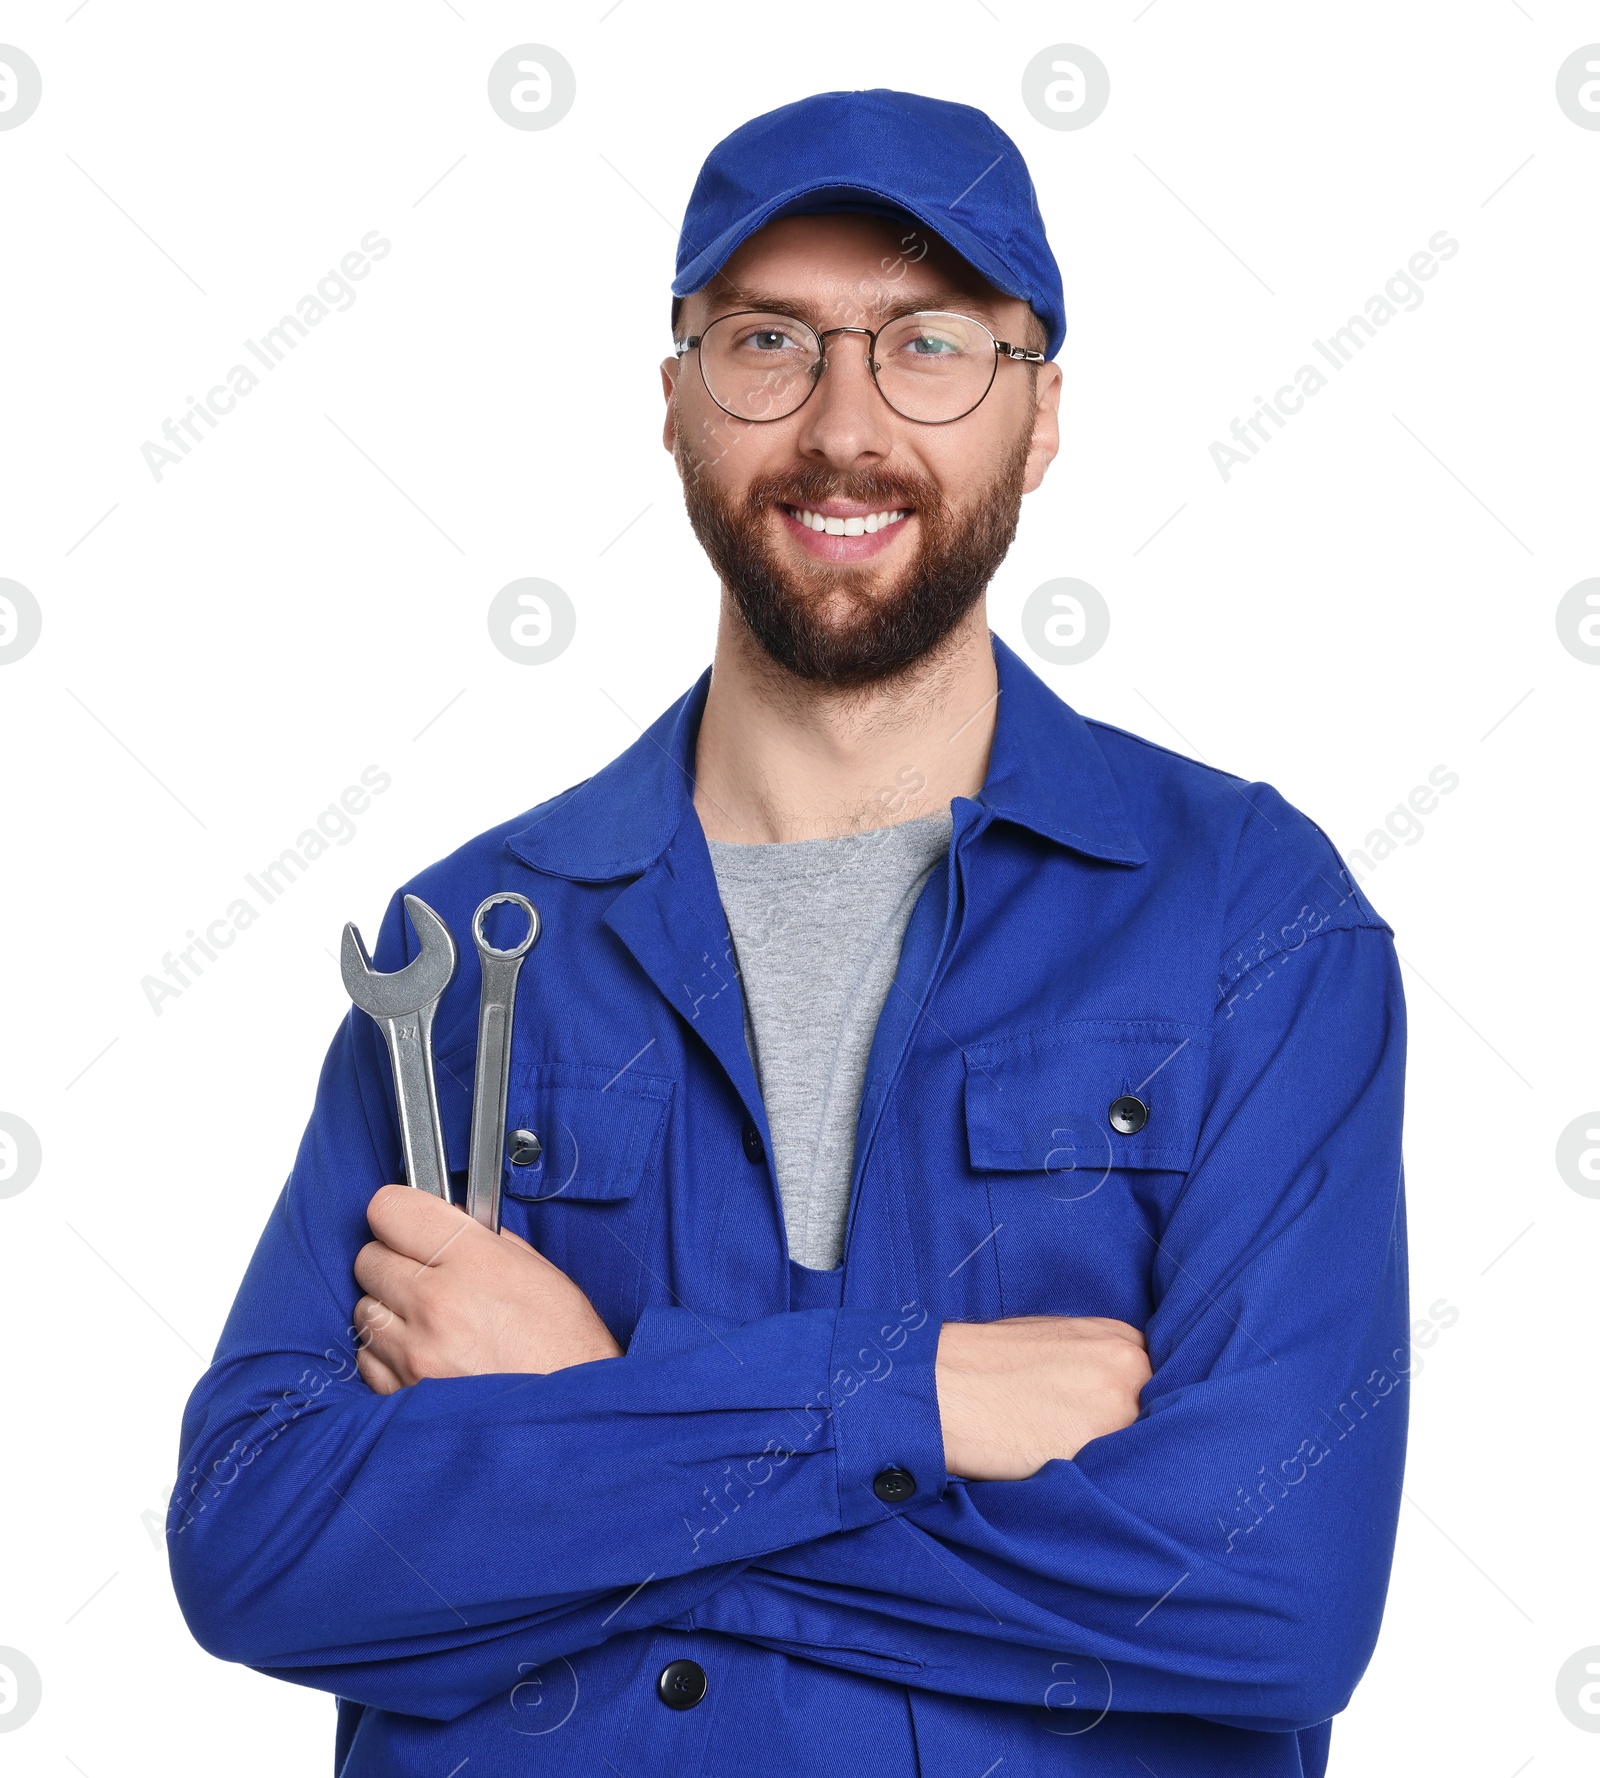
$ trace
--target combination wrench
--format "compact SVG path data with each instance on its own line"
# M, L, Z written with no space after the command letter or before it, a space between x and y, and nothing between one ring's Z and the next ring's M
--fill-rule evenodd
M500 892L487 897L475 911L472 930L481 965L482 979L472 1111L467 1207L468 1214L492 1231L499 1232L500 1201L516 984L524 957L540 936L540 917L534 905L518 893ZM485 934L485 919L492 909L502 903L520 908L527 917L528 931L518 944L505 950L491 945Z
M433 909L415 895L406 894L403 902L421 946L418 955L396 973L376 972L355 924L345 924L341 949L341 973L352 1002L379 1023L387 1043L393 1069L407 1183L449 1202L447 1161L436 1092L431 1043L434 1011L456 968L457 950L449 929Z

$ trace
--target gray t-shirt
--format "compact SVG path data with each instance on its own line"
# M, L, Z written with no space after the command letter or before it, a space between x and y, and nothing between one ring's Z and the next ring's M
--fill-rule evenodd
M841 1263L848 1212L858 1109L872 1037L896 971L908 918L931 870L948 851L953 821L948 812L839 838L760 844L707 841L740 972L746 1010L746 1035L767 1112L791 1258L803 1266L830 1271Z

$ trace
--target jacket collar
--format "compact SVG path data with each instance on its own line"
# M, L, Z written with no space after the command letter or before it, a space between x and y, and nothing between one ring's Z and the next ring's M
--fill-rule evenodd
M998 637L991 637L1000 688L987 778L976 802L991 813L1091 857L1126 865L1142 865L1148 857L1129 819L1125 803L1090 724L1060 698ZM601 771L540 808L506 843L513 854L540 871L578 881L601 882L640 875L667 850L692 805L695 742L711 678L709 667L692 688Z

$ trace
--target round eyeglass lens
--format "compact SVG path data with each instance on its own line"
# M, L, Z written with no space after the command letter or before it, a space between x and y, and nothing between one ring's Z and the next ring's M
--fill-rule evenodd
M741 418L753 421L781 419L798 408L811 392L822 355L816 335L804 323L780 314L742 313L721 317L704 330L699 347L701 373L709 393L721 408Z
M960 418L981 402L993 381L997 364L994 336L981 324L959 314L926 312L904 317L886 326L878 336L875 358L876 381L887 402L902 416L918 421L940 423Z

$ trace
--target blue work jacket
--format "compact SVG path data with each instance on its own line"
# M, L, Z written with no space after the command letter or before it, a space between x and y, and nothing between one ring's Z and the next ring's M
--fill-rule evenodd
M1277 794L1075 713L997 639L1000 699L982 794L954 800L951 851L919 896L875 1036L858 1118L845 1262L831 1273L791 1263L728 928L692 795L694 745L709 674L603 771L426 868L407 886L443 915L462 955L433 1029L449 1168L464 1180L480 983L470 918L491 890L526 894L544 920L518 989L507 1124L540 1136L538 1160L504 1167L504 1221L580 1284L626 1354L557 1372L428 1380L381 1398L358 1379L350 1327L368 1199L402 1170L390 1064L376 1024L354 1009L333 1036L301 1147L186 1416L167 1541L178 1598L196 1637L213 1654L337 1696L340 1778L658 1778L1029 1778L1034 1775L1281 1778L1324 1771L1330 1729L1375 1646L1400 1500L1409 1362L1401 1161L1404 1007L1391 935L1320 830ZM1032 1315L1117 1317L1145 1331L1153 1371L1137 1422L1019 1480L972 1483L946 1474L933 1368L940 1323ZM374 951L378 968L397 969L417 948L396 896Z

